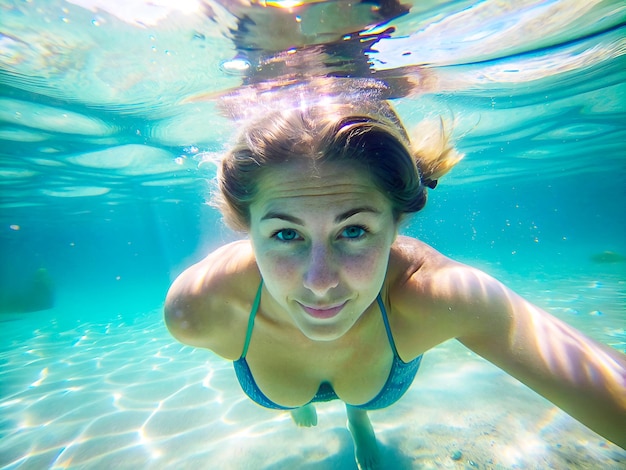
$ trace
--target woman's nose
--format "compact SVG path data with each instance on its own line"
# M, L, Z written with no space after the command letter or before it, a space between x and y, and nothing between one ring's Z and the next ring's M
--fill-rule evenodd
M311 251L309 262L304 277L304 286L319 297L323 297L329 290L337 286L339 282L339 278L332 255L326 247L314 246Z

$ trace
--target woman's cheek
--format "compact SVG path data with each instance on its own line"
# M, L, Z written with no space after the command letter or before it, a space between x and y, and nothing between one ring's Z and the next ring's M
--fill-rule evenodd
M375 274L380 270L386 271L386 259L380 257L378 251L368 251L363 253L342 257L341 262L342 270L353 282L364 281L371 282L376 277Z
M276 255L270 255L266 257L266 270L275 280L288 280L293 281L295 278L299 264L298 260L294 256Z

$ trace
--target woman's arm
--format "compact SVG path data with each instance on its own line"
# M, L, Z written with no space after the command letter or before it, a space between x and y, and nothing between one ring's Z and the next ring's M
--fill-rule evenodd
M472 279L467 285L471 292L481 300L480 312L467 310L462 314L473 317L465 333L457 337L461 343L513 376L590 428L621 447L626 447L626 356L612 348L594 341L572 327L533 305L485 274L467 268L457 275Z
M228 359L236 359L241 351L243 340L241 331L245 332L245 324L259 280L259 276L249 242L239 241L221 247L196 264L188 268L172 283L166 298L164 310L165 323L171 334L179 341L190 346L207 348Z
M438 326L433 331L443 340L454 337L467 347L513 376L590 428L621 447L626 448L626 355L595 341L527 301L482 271L452 261L430 249L406 279L399 303L405 308L421 304L429 313L416 316Z

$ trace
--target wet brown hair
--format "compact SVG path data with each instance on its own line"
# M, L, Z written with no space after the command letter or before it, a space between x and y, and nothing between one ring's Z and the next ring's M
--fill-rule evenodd
M407 132L392 107L385 100L372 104L339 104L301 108L274 112L245 125L234 146L224 157L218 169L218 192L215 201L227 224L235 230L248 231L250 224L250 206L256 198L260 179L267 171L289 162L308 160L317 165L327 162L348 163L370 175L374 184L391 201L394 218L397 222L406 214L414 213L422 209L426 203L428 187L434 188L439 178L449 171L462 157L449 143L442 122L425 131L425 126L418 127L416 134L417 145L411 145Z

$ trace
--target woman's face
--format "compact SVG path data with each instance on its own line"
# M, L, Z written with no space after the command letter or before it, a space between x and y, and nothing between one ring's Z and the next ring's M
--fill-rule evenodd
M266 288L273 300L285 312L272 312L279 315L285 313L306 336L314 340L330 341L343 336L376 299L385 278L391 246L397 234L390 201L376 188L368 175L345 164L325 163L313 168L307 163L297 162L267 171L259 182L259 192L251 208L250 234L257 262Z

